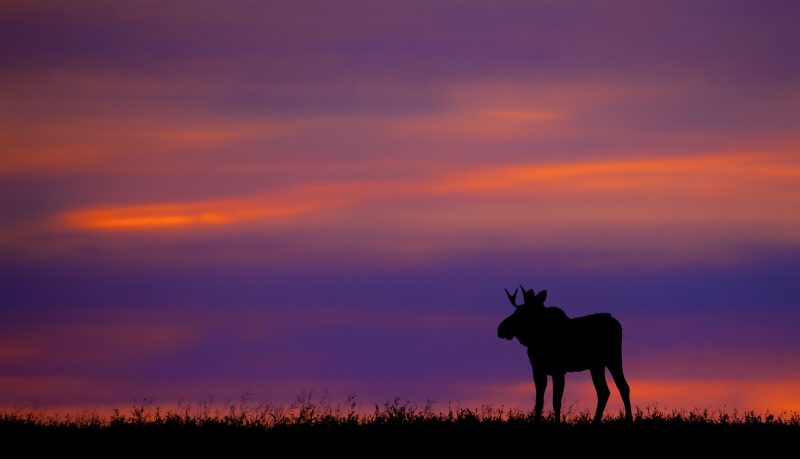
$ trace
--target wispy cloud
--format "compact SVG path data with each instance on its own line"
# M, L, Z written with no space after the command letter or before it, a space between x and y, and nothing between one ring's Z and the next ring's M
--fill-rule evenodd
M800 168L788 153L733 152L715 155L678 156L616 161L575 161L566 163L514 164L441 171L424 176L379 180L322 183L226 199L76 209L57 216L56 227L80 231L151 231L156 239L160 228L223 230L278 226L285 230L325 233L355 231L360 241L341 239L329 243L370 245L372 241L397 236L396 230L403 227L406 234L393 242L405 250L452 249L473 245L479 235L504 235L524 247L572 245L589 236L594 247L652 249L657 248L686 254L699 249L703 256L731 245L770 241L796 245L796 231L800 221L794 211L800 203Z

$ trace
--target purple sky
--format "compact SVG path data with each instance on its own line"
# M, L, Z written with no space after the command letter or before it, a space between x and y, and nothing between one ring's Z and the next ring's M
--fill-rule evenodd
M800 6L791 1L531 2L411 1L3 2L0 9L0 113L0 408L36 404L52 407L124 406L144 396L167 406L182 399L237 398L247 390L261 400L288 403L303 390L328 391L335 401L355 392L363 403L399 398L527 407L534 395L523 347L496 338L496 324L512 311L502 290L520 284L549 291L549 302L573 315L610 311L623 323L625 364L635 404L800 410L800 311L796 297L800 263ZM565 403L592 404L588 373L569 375Z

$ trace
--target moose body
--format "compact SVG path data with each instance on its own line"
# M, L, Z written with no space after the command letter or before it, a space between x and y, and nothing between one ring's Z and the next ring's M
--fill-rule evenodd
M531 364L536 392L535 419L540 420L548 374L553 380L553 406L556 423L560 421L560 411L566 373L589 370L597 393L598 401L594 421L600 422L610 391L605 379L605 368L609 369L625 405L626 419L631 420L632 416L629 395L629 387L625 379L622 367L622 328L619 322L609 314L603 313L571 318L559 308L543 306L547 291L542 291L537 295L523 288L524 305L516 305L516 289L513 295L506 291L510 301L516 307L516 311L498 326L498 337L510 340L515 337L525 346Z

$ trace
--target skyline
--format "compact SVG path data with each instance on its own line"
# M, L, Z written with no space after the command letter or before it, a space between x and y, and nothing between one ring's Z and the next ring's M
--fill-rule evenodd
M502 288L548 289L548 305L562 307L570 316L609 311L623 324L623 358L635 405L800 411L800 315L795 291L800 282L800 70L799 7L792 2L601 2L356 1L281 2L3 2L0 6L0 41L11 43L0 56L0 406L121 407L144 397L168 406L181 400L236 399L246 391L263 400L286 403L305 390L328 391L335 402L354 392L366 404L393 399L532 407L533 385L523 347L496 338L497 324L511 312ZM569 374L564 406L591 407L593 394L588 373ZM613 386L608 412L615 413L620 399Z

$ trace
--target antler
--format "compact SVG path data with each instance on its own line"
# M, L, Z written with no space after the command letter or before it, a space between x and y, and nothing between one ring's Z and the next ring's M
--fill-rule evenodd
M513 295L506 289L504 288L509 300L511 303L515 308L519 307L516 303L516 297L518 292L518 288L514 291Z

